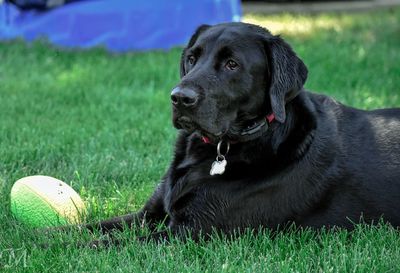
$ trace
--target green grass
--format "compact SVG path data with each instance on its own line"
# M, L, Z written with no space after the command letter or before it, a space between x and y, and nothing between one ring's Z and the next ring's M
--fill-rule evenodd
M89 240L99 236L74 232L47 234L26 228L14 220L9 211L9 192L15 180L28 175L43 174L56 177L66 182L79 192L90 208L89 220L101 219L139 209L148 197L168 166L176 133L170 122L169 92L178 81L178 74L180 49L163 52L135 53L116 55L110 54L101 49L86 51L68 51L56 49L40 42L29 45L17 41L0 45L0 271L17 272L274 272L400 272L400 233L388 226L371 227L359 225L354 232L341 231L316 233L308 230L276 235L273 240L267 231L256 235L249 233L231 241L216 237L212 241L202 243L140 244L133 239L125 247L96 250L60 246L64 242ZM349 105L366 109L400 106L400 9L371 13L307 16L284 15L265 17L257 15L246 15L245 20L271 26L274 33L281 32L309 67L308 89L328 94ZM139 231L127 231L118 235L128 241ZM54 246L47 250L40 249L35 245L49 241Z

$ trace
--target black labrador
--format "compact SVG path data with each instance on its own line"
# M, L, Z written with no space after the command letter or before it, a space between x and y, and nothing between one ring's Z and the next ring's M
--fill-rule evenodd
M215 230L226 233L247 228L256 230L261 227L273 229L291 224L301 227L319 228L324 226L350 228L361 220L368 223L375 223L382 218L394 226L400 226L400 109L387 109L364 111L345 106L329 97L308 92L302 89L307 77L307 68L283 39L258 26L242 23L227 23L213 26L204 25L198 28L183 51L180 68L181 82L172 90L171 97L174 127L180 129L171 165L150 199L138 213L115 218L86 227L103 231L144 224L153 229L161 222L167 223L168 231L156 232L150 237L158 240L172 236L197 238L201 234L206 235Z

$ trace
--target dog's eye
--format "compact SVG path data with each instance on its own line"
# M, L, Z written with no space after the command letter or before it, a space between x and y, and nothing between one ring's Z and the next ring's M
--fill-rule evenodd
M239 65L234 61L233 60L229 60L225 65L226 68L230 70L234 70L238 68Z
M196 59L193 55L189 55L191 56L188 56L188 61L190 65L194 65L196 61Z

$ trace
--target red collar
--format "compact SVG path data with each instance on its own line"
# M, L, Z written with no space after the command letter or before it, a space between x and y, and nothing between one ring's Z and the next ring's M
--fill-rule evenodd
M272 113L266 116L266 120L270 123L271 123L275 120L275 116L274 113Z

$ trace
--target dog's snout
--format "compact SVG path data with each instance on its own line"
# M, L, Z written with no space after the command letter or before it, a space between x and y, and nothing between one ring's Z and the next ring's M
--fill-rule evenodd
M185 107L191 107L196 105L198 101L198 94L193 90L194 89L177 87L172 90L171 95L171 100L173 105Z

